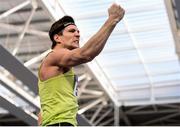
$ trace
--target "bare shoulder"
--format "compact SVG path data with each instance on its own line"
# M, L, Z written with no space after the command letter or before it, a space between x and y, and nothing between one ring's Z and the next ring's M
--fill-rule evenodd
M64 54L62 53L53 51L49 53L43 61L41 67L40 71L40 75L39 75L41 80L44 81L50 78L60 74L64 73L64 67L59 66L58 64L58 60L60 60L60 57Z
M54 50L47 56L46 61L47 64L55 65L63 58L67 51L68 53L68 50L66 49L62 49L64 48L60 49L57 51L58 50Z

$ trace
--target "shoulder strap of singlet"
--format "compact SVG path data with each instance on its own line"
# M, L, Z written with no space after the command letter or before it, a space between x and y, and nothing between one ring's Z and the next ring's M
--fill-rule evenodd
M54 51L50 49L46 51L48 52L47 53L43 59L40 65L39 64L38 72L38 76L40 79L40 70L44 60L51 52L52 52Z

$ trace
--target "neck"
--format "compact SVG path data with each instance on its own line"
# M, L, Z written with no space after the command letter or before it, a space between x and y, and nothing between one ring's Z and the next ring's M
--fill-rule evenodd
M59 43L58 42L54 48L54 50L58 49L65 48L62 44Z
M54 49L58 49L65 48L71 50L75 49L73 47L69 47L60 43L57 43L55 47L54 48Z

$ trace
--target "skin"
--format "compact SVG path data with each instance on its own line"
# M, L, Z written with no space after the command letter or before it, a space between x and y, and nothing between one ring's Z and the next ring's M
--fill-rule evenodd
M102 50L107 41L107 40L118 22L122 19L125 13L124 9L121 6L114 3L111 6L108 10L109 15L107 19L103 25L96 34L89 39L85 44L84 46L80 48L79 45L80 33L78 29L75 25L70 25L66 27L63 31L62 35L58 34L54 35L54 39L57 43L53 50L54 51L48 54L48 55L43 61L41 66L39 78L43 81L63 73L68 72L71 67L88 62L94 59Z
M119 6L121 5L113 4L112 5L108 10L109 16L105 23L104 24L96 34L89 39L83 47L79 48L79 44L80 34L78 28L74 25L70 25L65 28L62 35L58 35L58 34L54 35L54 39L57 43L53 50L43 61L40 71L40 78L43 82L44 81L50 78L66 72L72 67L80 64L88 62L94 59L102 50L108 38L112 32L117 23L123 18L125 10Z
M40 75L41 77L39 78L43 81L60 74L62 74L66 72L70 69L70 67L74 65L74 61L69 57L73 57L74 49L78 49L79 47L79 40L80 36L79 31L75 25L69 25L63 30L63 34L61 35L57 35L59 34L54 35L54 40L56 40L57 44L54 48L52 52L43 60L43 64L41 66ZM71 62L73 63L70 63Z

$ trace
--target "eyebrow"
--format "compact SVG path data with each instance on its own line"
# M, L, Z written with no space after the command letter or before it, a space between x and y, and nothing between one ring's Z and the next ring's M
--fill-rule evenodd
M66 30L69 31L78 31L79 33L79 29L74 28L70 28Z

